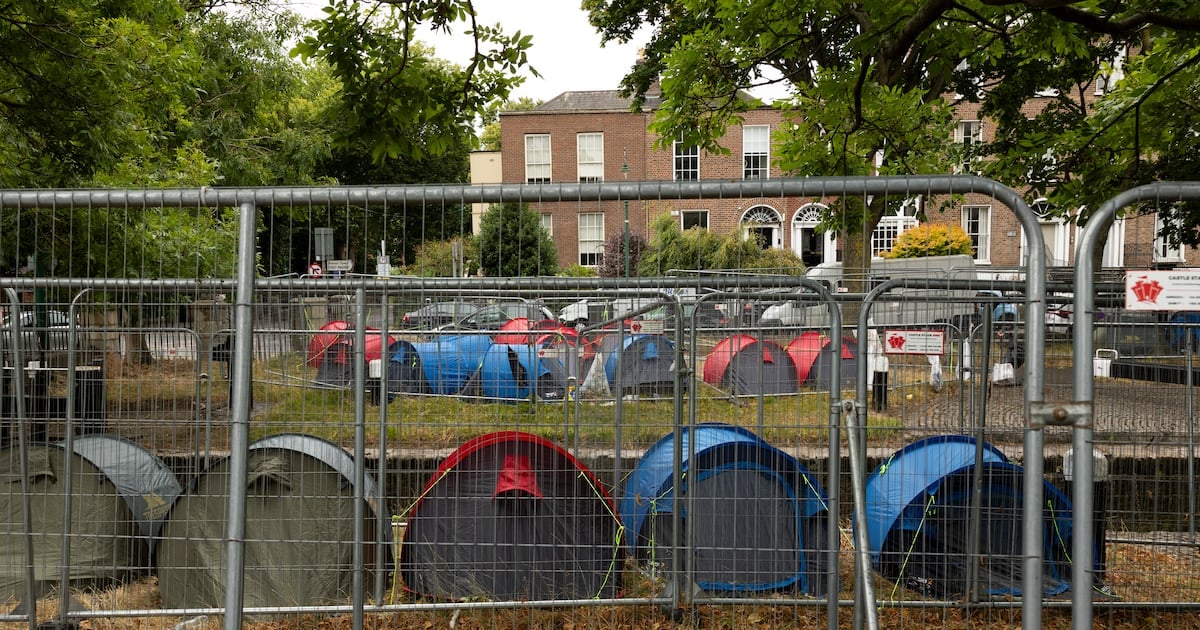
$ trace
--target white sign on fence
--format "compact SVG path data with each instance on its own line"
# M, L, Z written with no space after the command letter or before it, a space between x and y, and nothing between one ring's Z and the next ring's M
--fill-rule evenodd
M885 330L883 337L884 352L888 354L933 355L944 355L945 337L945 331L917 330Z
M1148 311L1200 310L1200 269L1176 269L1174 270L1148 270L1127 272L1125 280L1125 299L1126 309Z
M628 325L631 333L636 334L663 334L665 328L663 320L632 320Z
M348 259L336 259L327 261L326 266L326 270L332 272L350 272L353 268L353 261Z

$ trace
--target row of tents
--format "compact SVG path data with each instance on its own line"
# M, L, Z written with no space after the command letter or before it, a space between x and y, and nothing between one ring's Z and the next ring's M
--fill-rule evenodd
M853 337L844 337L839 349L828 336L818 331L805 331L784 346L771 340L760 339L748 334L735 334L719 341L706 356L702 372L704 382L737 395L782 394L799 392L803 386L829 388L835 376L834 358L839 351L841 362L836 377L844 384L853 382L857 373L858 345Z
M381 376L386 373L387 400L398 394L452 395L510 401L538 399L549 401L568 399L573 379L583 397L608 398L618 395L667 395L675 391L675 345L664 336L655 334L605 334L596 338L582 338L574 328L534 323L518 318L510 321L495 334L457 334L436 336L427 341L410 341L389 336L385 353L382 335L379 331L368 331L365 360L382 366L367 382L377 403L384 396L378 391ZM354 383L353 332L344 322L333 322L310 340L307 363L317 369L315 380L324 385L343 388Z
M610 333L584 338L574 329L550 322L538 324L517 317L495 334L459 334L438 336L426 341L410 341L389 336L386 347L380 331L367 332L365 360L382 366L368 378L376 403L384 397L378 390L384 372L388 399L400 394L453 395L502 400L565 400L570 397L572 379L579 384L579 394L586 398L608 398L633 394L668 395L675 389L675 345L663 335L638 333ZM839 379L844 383L852 382L857 371L858 345L852 337L843 338L840 348L819 331L806 331L786 345L745 334L732 335L718 342L704 359L702 374L704 382L737 395L782 394L799 392L804 387L828 387L833 379L835 353L841 352ZM307 364L317 368L316 382L333 387L347 387L354 381L353 331L343 320L328 324L310 340Z
M626 555L656 567L671 567L673 549L687 550L696 586L711 593L742 594L782 590L823 596L832 582L829 546L840 544L839 532L829 530L827 495L816 477L798 460L741 427L707 423L682 432L682 477L676 478L674 435L665 436L643 454L616 502L583 462L555 442L518 430L490 433L461 444L429 477L417 500L394 521L399 528L376 533L379 509L375 482L369 474L356 494L353 459L343 448L310 435L271 435L250 445L246 476L245 607L344 604L353 589L355 514L362 514L367 576L394 569L403 589L437 599L554 600L620 596L624 592L622 568ZM155 570L165 608L203 608L223 606L231 459L217 460L183 488L155 455L118 437L94 435L75 439L71 456L61 444L31 445L24 479L14 446L0 452L0 471L11 490L0 517L0 601L22 599L26 594L24 510L32 517L35 590L40 597L59 586L62 545L69 544L71 586L106 586ZM867 537L874 566L884 577L928 595L947 597L965 593L973 572L985 594L1021 596L1022 470L994 447L984 444L982 466L977 468L975 441L963 436L939 436L914 442L889 456L867 480ZM1042 524L1045 542L1043 596L1061 595L1070 588L1071 502L1046 482ZM979 527L971 528L972 486L982 481L977 509ZM973 534L982 562L970 569ZM70 522L72 536L62 536L62 523ZM68 489L72 498L67 514L63 498Z

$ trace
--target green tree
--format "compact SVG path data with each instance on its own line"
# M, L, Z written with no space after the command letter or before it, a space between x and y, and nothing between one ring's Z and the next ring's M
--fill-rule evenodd
M661 276L672 270L736 270L803 275L805 266L795 254L787 250L764 248L756 240L744 238L738 233L720 235L710 230L694 227L685 231L681 229L676 218L665 212L653 220L651 226L651 239L641 256L638 268L638 276Z
M179 3L171 0L115 0L111 2L46 2L42 0L13 0L0 9L0 185L7 187L83 186L97 170L153 142L166 121L180 113L183 105L178 87L196 66L189 38L180 36L180 24L187 20Z
M497 25L478 24L471 0L436 0L403 3L330 0L323 18L311 23L312 33L301 40L294 51L303 58L323 60L341 85L340 104L347 123L336 137L339 142L367 141L372 147L372 158L378 162L403 155L414 156L438 155L454 147L476 141L475 125L480 116L497 108L524 79L517 74L525 69L537 77L536 71L526 65L531 38L518 32L508 35ZM413 39L417 27L451 31L460 23L475 41L475 54L465 68L452 67L434 57ZM426 131L416 136L414 130Z
M912 258L960 254L973 255L973 246L970 237L960 226L944 224L930 224L926 223L909 229L898 236L892 249L884 254L884 258Z
M813 0L584 0L583 4L605 41L626 41L641 27L654 29L643 59L621 83L639 106L651 85L661 78L662 98L653 127L660 139L683 138L713 152L724 129L757 101L739 97L745 89L773 83L787 84L793 96L780 104L795 124L779 134L778 164L794 175L834 175L947 173L961 158L949 144L952 96L981 103L983 113L996 121L996 143L982 149L984 172L1015 188L1032 184L1032 194L1047 191L1061 208L1093 207L1122 188L1171 172L1171 164L1189 171L1195 167L1169 156L1173 145L1185 156L1196 141L1193 100L1200 58L1194 41L1200 29L1200 5L1182 0L1067 2L969 0L965 2L868 0L854 3L832 3ZM887 208L879 198L832 205L825 226L844 236L846 265L868 267L870 256L865 243ZM1081 98L1088 85L1128 46L1136 48L1122 85L1093 108ZM1031 98L1055 95L1039 114L1030 119L1022 108Z
M475 239L470 237L460 237L452 239L439 241L427 241L416 247L415 262L407 267L406 272L420 277L453 277L465 275L473 275L477 272L479 256Z
M528 204L518 203L495 204L483 215L477 242L479 253L479 266L485 275L493 277L542 276L554 275L558 272L556 251L550 236L541 225L539 216Z

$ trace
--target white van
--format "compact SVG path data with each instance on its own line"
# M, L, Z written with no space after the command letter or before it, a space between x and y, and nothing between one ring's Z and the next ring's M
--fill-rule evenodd
M857 277L847 277L841 262L824 263L808 270L805 277L823 282L832 292L844 294L846 281L853 279L866 279L865 292L885 281L898 278L945 280L975 280L977 275L974 259L967 254L916 258L872 260L871 268ZM957 317L974 315L976 305L964 299L974 296L974 290L958 290L911 287L897 287L883 294L871 309L871 319L879 326L912 326L937 324L955 321ZM775 303L765 309L759 319L761 326L828 326L827 308L813 298L801 301L793 300ZM901 301L890 298L901 295L915 297L920 301ZM857 323L844 321L843 326L850 327Z

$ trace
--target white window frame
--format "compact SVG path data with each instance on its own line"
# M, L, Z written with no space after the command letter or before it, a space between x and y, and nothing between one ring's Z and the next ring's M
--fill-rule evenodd
M1172 246L1167 239L1160 236L1161 231L1164 226L1166 221L1160 211L1155 216L1153 251L1153 263L1181 263L1185 262L1183 249L1181 245Z
M549 183L552 177L551 144L551 134L525 134L525 183Z
M1045 250L1044 258L1048 266L1066 266L1070 264L1070 235L1065 218L1061 216L1055 216L1053 207L1046 198L1038 198L1030 204L1030 208L1035 212L1038 217L1039 228L1042 232ZM1029 244L1025 237L1026 232L1022 227L1022 263L1027 265Z
M700 157L698 145L685 145L678 140L673 143L673 181L698 181L700 177Z
M991 208L989 204L968 204L961 207L961 226L970 238L974 249L976 262L990 264Z
M686 230L692 227L700 227L705 230L709 229L710 225L709 221L710 213L708 209L686 209L680 211L680 223L681 229ZM700 220L695 221L692 226L687 225L689 215L700 218Z
M604 231L604 213L599 212L579 213L578 218L578 237L579 265L587 267L598 267L602 262L604 251L605 236Z
M758 179L768 179L770 172L770 125L744 125L743 130L743 179L751 180Z
M955 143L970 147L982 143L983 137L983 125L982 120L972 119L959 120L955 128L955 135L954 139Z
M597 132L582 132L577 134L577 174L579 182L590 183L596 183L604 181L604 140L603 133Z
M960 146L962 154L961 161L956 167L956 173L968 173L973 171L972 165L975 159L974 153L977 146L982 144L983 138L983 124L981 120L971 119L967 120L960 120L955 127L954 134L954 142Z
M1124 48L1118 50L1116 55L1109 65L1109 72L1100 75L1096 78L1094 95L1098 96L1103 95L1110 91L1115 84L1124 78L1124 63L1126 59L1126 52Z
M540 224L549 236L553 236L553 213L540 213Z
M918 195L914 197L904 199L896 206L894 211L889 209L887 214L882 217L871 236L871 253L872 259L881 259L884 253L894 248L896 239L905 231L919 224L917 216L922 206L923 200L922 196Z

